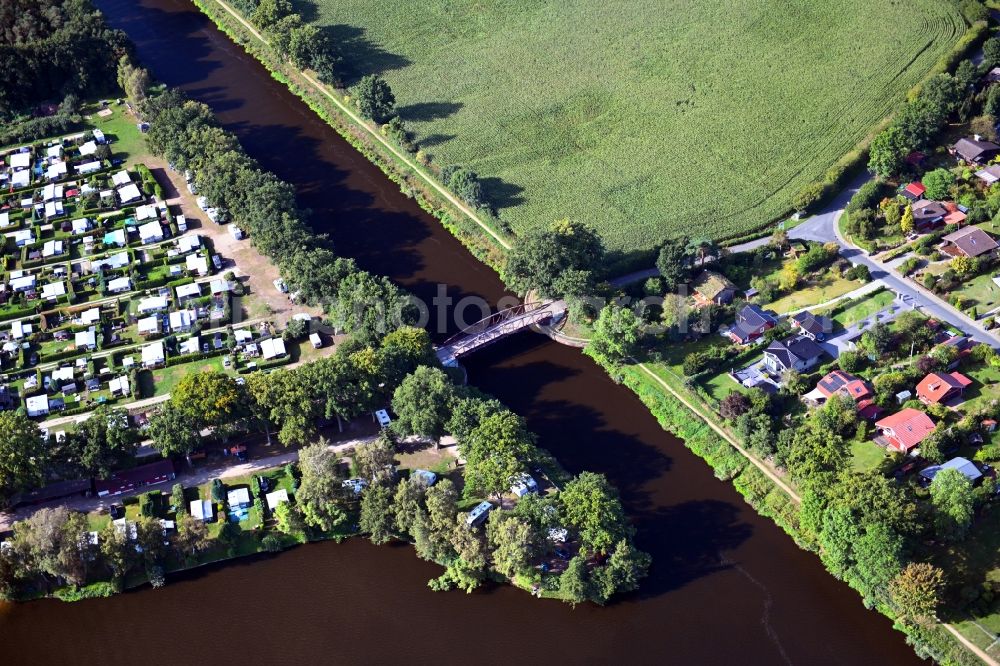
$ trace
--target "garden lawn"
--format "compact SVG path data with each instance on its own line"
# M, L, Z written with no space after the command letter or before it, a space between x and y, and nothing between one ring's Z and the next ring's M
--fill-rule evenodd
M851 462L853 469L860 472L867 472L876 469L886 457L885 451L871 440L854 440L850 442Z
M893 292L886 290L881 290L866 297L833 316L833 320L845 328L857 322L868 318L889 306L895 299Z
M818 277L812 279L806 284L768 304L766 308L772 310L779 314L783 314L818 305L828 302L860 287L860 282L849 280L831 271L827 271Z
M972 379L974 383L964 391L965 401L962 406L962 411L967 413L987 404L994 400L1000 399L1000 368L996 368L986 364L977 364L973 366L964 366L958 369Z
M615 251L652 248L664 237L683 233L724 238L742 235L788 214L792 198L862 140L952 46L966 28L955 3L932 0L769 0L678 2L575 0L553 3L519 0L485 3L474 0L318 0L304 5L305 18L327 29L345 60L342 70L348 85L373 72L383 74L395 92L399 112L435 165L467 165L483 177L485 195L517 233L568 216L595 224Z
M953 295L961 295L969 301L968 307L975 306L979 314L984 314L991 310L1000 306L1000 287L992 279L993 272L988 272L965 282L957 289L949 293Z
M111 146L113 155L117 159L123 159L129 167L149 158L149 152L146 146L145 137L139 132L134 120L127 112L124 106L112 103L107 107L113 111L111 116L103 118L96 114L101 109L95 105L87 110L89 116L84 123L91 129L99 129L114 141Z
M198 372L225 372L222 355L209 358L195 360L191 362L159 369L152 371L154 384L154 397L170 393L180 380L186 375Z

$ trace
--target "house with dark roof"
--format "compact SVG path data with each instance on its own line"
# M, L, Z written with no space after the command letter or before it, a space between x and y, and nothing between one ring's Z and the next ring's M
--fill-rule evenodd
M951 256L964 256L972 258L995 252L1000 246L988 233L978 227L969 226L946 235L942 238L943 244L940 249Z
M780 374L786 370L805 371L817 365L825 353L821 347L809 337L802 335L796 335L781 341L772 342L766 349L764 353L764 363L766 368L773 373Z
M926 199L922 199L911 206L915 227L926 230L934 227L942 223L945 217L949 212L943 203Z
M703 306L713 304L725 305L731 303L737 291L736 286L726 277L713 271L705 271L701 273L692 284L692 296L698 304Z
M746 344L758 338L767 330L774 327L777 322L777 317L771 312L764 310L756 304L747 304L737 314L735 324L730 328L728 335L733 342L740 344Z
M828 333L832 331L832 321L826 317L814 315L807 311L803 311L791 316L790 321L793 329L808 337L813 340L820 341L825 339Z
M851 398L857 406L859 415L868 420L876 418L881 410L873 401L874 393L872 387L868 382L842 370L837 369L822 377L814 389L803 396L803 400L812 405L823 405L832 395L843 395Z
M972 384L972 380L956 371L950 373L934 372L930 373L919 382L916 389L917 397L925 404L942 404L961 396L965 389Z
M912 182L903 188L902 195L911 202L915 202L923 198L927 188L920 182Z
M886 446L902 453L907 454L934 431L935 425L932 419L922 411L912 408L906 408L876 422L875 425Z
M982 140L978 135L971 138L966 137L961 139L952 147L950 152L966 162L974 164L983 164L990 161L998 155L1000 155L1000 145L987 141Z

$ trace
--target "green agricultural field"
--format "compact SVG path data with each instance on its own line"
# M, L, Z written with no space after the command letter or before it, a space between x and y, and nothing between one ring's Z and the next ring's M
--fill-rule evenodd
M595 223L614 250L647 249L667 235L685 233L725 238L748 232L786 213L794 195L860 142L966 29L954 3L940 0L760 0L640 1L565 0L561 2L444 0L311 0L305 18L327 27L343 52L348 84L367 72L382 72L396 93L399 110L436 165L468 165L486 179L485 191L503 219L517 232L567 216Z

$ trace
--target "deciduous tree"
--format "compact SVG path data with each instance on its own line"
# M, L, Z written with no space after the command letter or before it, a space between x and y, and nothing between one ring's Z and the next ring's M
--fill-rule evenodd
M945 579L943 570L928 563L917 563L913 562L904 567L889 584L890 596L900 619L908 623L924 623L934 620L937 609L941 602L941 596L944 586Z
M562 514L569 525L578 531L583 547L594 553L604 553L620 540L630 536L631 529L627 521L616 490L609 484L603 475L590 472L583 472L568 483L558 495L563 507Z
M510 412L503 412L486 417L459 445L466 462L465 476L467 493L484 493L499 498L510 489L512 481L518 474L523 473L535 455L534 444L520 417Z
M393 423L393 428L402 436L414 435L431 440L438 446L442 437L446 434L446 426L451 414L451 406L455 399L455 388L448 376L440 369L428 366L422 366L406 377L394 392L392 406L397 418Z
M934 519L936 531L941 538L951 541L960 541L966 536L971 525L974 513L974 495L972 485L960 471L953 469L943 469L936 474L930 488L932 503L934 507Z

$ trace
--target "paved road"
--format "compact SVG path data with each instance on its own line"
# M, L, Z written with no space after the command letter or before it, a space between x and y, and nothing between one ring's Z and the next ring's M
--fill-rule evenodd
M108 508L112 504L120 503L125 498L153 490L169 493L173 483L181 483L186 487L198 486L217 478L223 479L239 477L281 467L298 459L298 450L291 450L275 445L269 448L258 449L258 456L244 463L237 463L234 458L229 457L202 467L182 467L178 471L177 477L173 482L141 487L133 491L112 497L92 497L55 500L51 502L23 507L7 512L0 512L0 531L10 529L14 522L27 518L40 509L48 507L65 506L70 509L85 512ZM329 449L342 454L360 444L374 440L377 435L368 435L360 437L332 442Z

